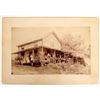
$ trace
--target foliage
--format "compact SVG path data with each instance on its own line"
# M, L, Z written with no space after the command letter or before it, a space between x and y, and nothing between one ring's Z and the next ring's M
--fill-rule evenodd
M64 51L73 53L75 55L82 55L87 54L89 57L90 53L90 44L87 46L86 47L84 40L80 37L82 36L73 36L70 34L68 34L63 38L62 43L62 50L64 50Z

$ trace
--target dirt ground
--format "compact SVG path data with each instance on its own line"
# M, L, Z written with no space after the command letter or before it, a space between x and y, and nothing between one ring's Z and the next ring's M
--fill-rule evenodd
M90 74L90 66L89 65L85 66L82 65L78 63L74 64L66 63L62 64L62 63L53 64L51 63L45 66L41 66L35 67L37 66L32 67L31 65L17 65L13 64L12 67L12 74L17 75L23 75L38 74Z

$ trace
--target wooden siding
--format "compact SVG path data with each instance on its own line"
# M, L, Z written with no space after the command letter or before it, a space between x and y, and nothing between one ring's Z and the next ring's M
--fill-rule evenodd
M42 46L42 40L34 43L30 43L30 44L19 47L18 46L18 51L22 51L23 50L32 48Z
M49 35L43 39L43 46L46 47L54 49L61 50L61 45L57 39L53 34L51 34Z

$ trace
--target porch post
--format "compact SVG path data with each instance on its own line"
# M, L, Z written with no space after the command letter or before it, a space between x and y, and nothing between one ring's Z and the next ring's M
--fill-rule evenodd
M56 51L54 49L53 56L53 63L57 62L56 61Z
M41 66L43 66L44 55L44 51L43 47L41 47L41 51L39 52L41 52L40 57L41 62Z
M65 51L64 53L64 60L65 58Z
M32 53L33 59L34 57L34 50L33 48Z

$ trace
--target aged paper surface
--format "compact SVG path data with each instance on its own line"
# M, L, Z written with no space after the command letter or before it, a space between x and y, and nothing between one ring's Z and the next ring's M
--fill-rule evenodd
M2 71L3 77L3 83L8 83L8 84L12 83L25 84L91 84L98 83L98 66L99 68L98 61L98 54L99 56L98 49L99 51L98 43L99 39L98 35L99 31L99 19L94 17L43 17L4 17L3 20L3 45L2 43L3 49L3 73ZM42 66L37 67L29 65L23 65L25 62L25 64L29 63L26 56L26 51L29 52L31 51L29 50L34 50L35 57L36 56L37 49L32 48L31 45L33 46L33 43L35 43L34 45L36 48L37 43L39 43L38 51L44 51L43 53L46 54L50 54L53 59L54 52L56 52L56 63L51 58L50 60L52 60L52 63L48 60L40 60L40 62L44 62L42 64L46 63L47 64ZM15 58L16 53L18 57L19 53L23 56L23 61L21 58L20 63L18 58L16 62L18 64L14 65L12 63L12 58L16 59ZM59 45L60 40L64 40L62 46L64 48L60 49L60 43ZM82 55L82 54L84 50L86 57L88 54L88 60L85 59ZM41 52L38 52L37 55L41 55ZM47 35L45 39L44 40L43 36ZM41 42L41 37L40 39L41 35L43 42ZM50 37L48 34L46 33L50 33ZM66 43L67 45L71 45L66 47ZM21 47L22 51L17 49L20 49ZM38 39L39 42L37 42L37 37ZM67 55L65 58L64 54ZM35 58L35 63L37 62ZM84 45L83 47L83 43L84 41ZM24 60L25 57L26 60ZM56 41L54 42L51 41ZM89 48L87 49L84 48ZM31 60L30 63L32 62Z

